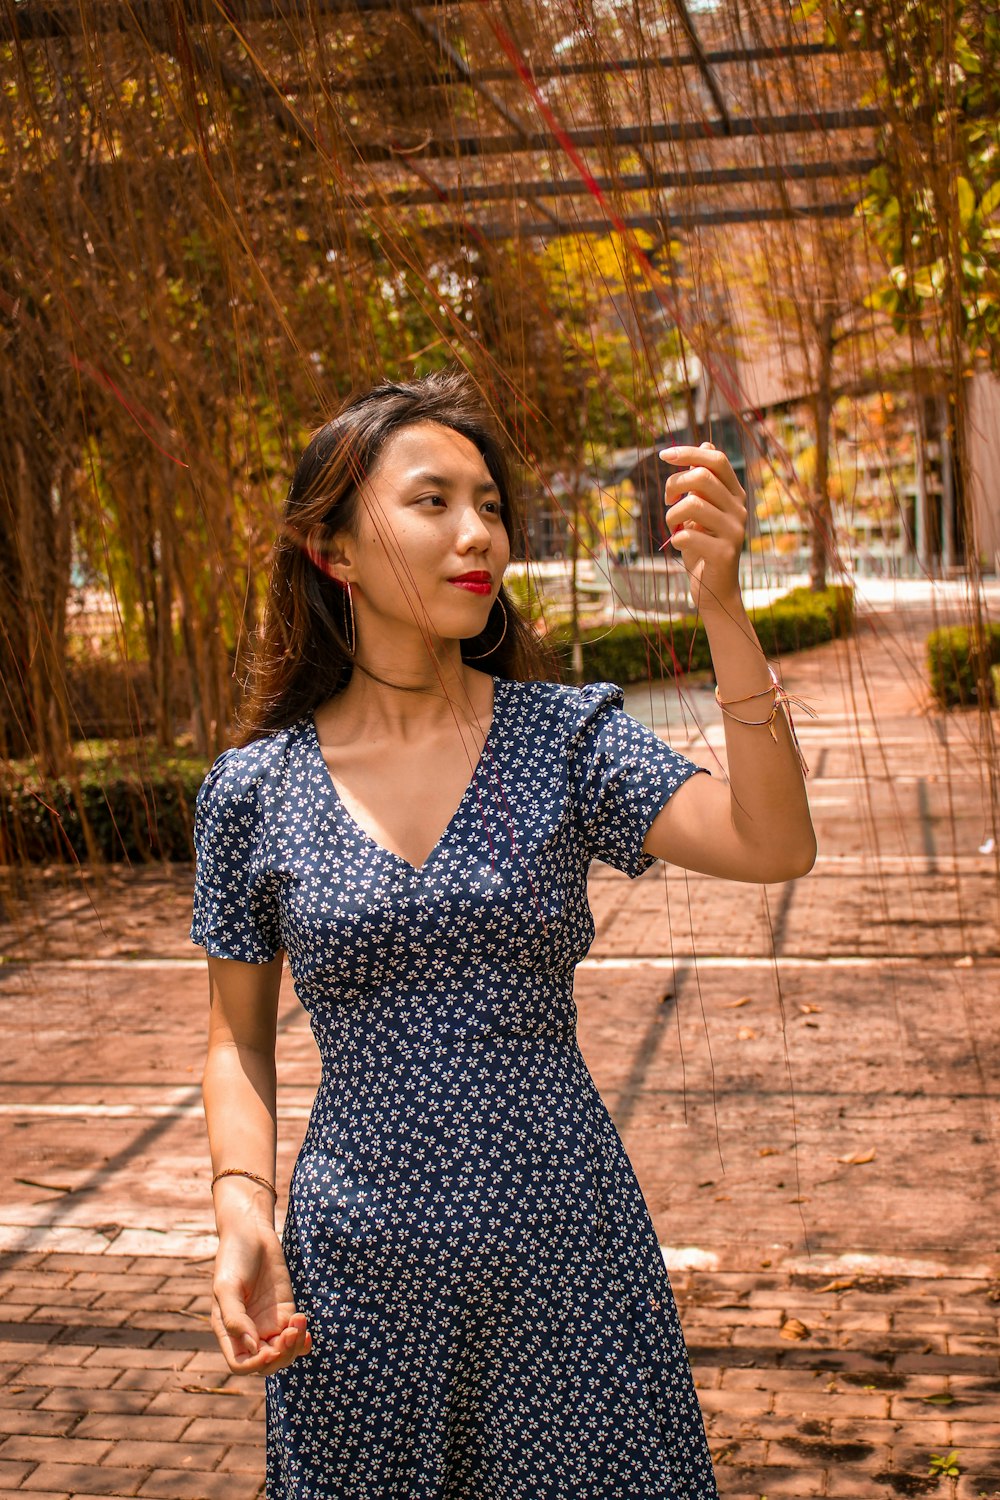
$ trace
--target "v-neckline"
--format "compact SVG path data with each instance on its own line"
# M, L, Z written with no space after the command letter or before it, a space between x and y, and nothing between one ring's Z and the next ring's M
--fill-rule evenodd
M323 754L313 712L309 711L305 716L312 748L315 752L318 763L317 769L322 773L336 807L360 839L384 856L398 863L415 877L424 874L444 844L472 792L488 753L492 751L496 734L499 727L501 691L507 680L493 676L494 691L491 719L479 758L455 809L435 843L420 866L415 865L404 856L380 843L353 815L342 798Z

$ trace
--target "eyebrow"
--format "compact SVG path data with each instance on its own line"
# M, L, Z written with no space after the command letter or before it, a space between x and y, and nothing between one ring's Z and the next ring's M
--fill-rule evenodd
M454 488L454 480L426 471L421 471L409 476L409 482L415 485L418 484L429 483L442 488ZM478 483L473 487L477 494L491 492L500 493L499 488L495 482L491 480Z

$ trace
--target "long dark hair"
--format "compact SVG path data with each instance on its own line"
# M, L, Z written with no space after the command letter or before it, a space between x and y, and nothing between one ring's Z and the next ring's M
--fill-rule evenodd
M305 540L314 528L355 533L360 509L360 488L389 438L405 426L430 420L460 433L476 444L501 495L501 516L515 555L523 536L523 515L507 449L469 374L458 366L407 382L384 382L347 401L335 415L314 432L297 465L285 503L281 527L273 549L264 614L251 661L249 695L238 714L237 744L243 745L292 723L346 687L355 665L349 649L345 589L308 558ZM556 657L519 612L502 584L481 635L462 642L463 656L478 658L468 664L484 672L516 680L559 679Z

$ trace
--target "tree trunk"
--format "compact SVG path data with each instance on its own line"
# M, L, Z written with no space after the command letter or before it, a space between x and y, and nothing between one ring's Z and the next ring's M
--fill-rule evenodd
M811 534L810 561L810 587L814 592L827 587L827 570L832 559L834 540L832 508L829 490L829 459L832 398L833 359L835 343L833 310L823 312L818 329L819 365L817 388L813 403L816 455L816 466L813 499L810 508Z
M570 546L570 552L571 662L571 674L574 682L580 684L583 680L583 668L582 645L580 631L578 573L580 506L580 477L578 472L574 472L572 491L572 512Z

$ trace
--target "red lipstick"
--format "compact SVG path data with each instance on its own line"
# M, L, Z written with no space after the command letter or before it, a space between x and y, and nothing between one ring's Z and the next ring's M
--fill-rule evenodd
M481 595L488 595L492 589L492 578L489 573L481 570L462 574L448 580L453 585Z

